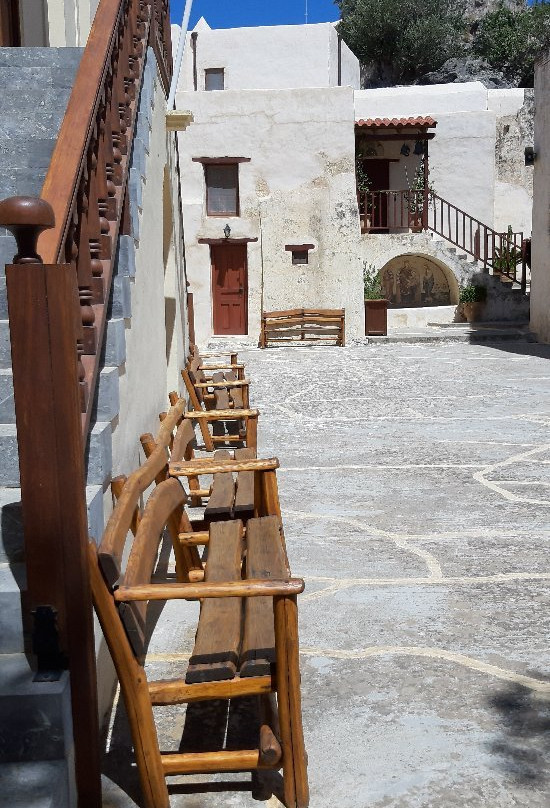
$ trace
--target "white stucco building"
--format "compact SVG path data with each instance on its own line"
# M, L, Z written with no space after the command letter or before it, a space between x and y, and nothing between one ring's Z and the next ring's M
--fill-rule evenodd
M188 276L194 297L196 337L200 344L212 335L247 334L253 343L258 339L261 311L300 307L345 308L347 333L350 338L364 335L362 272L366 264L383 270L389 261L408 255L409 285L399 293L399 268L393 272L394 304L411 307L447 303L442 319L451 319L459 285L479 273L480 266L457 259L444 240L436 244L420 221L422 204L417 203L418 222L409 214L406 196L429 168L429 185L439 196L446 218L452 209L451 241L462 240L467 228L458 215L474 220L466 250L474 251L475 228L531 232L531 171L523 166L523 119L529 116L529 98L524 90L488 90L480 83L359 90L359 64L331 24L211 30L203 19L189 35L176 101L177 109L191 111L195 121L179 138L180 169L184 179L182 196ZM487 312L491 319L511 317L499 289ZM356 180L357 165L370 177L369 197L359 195Z

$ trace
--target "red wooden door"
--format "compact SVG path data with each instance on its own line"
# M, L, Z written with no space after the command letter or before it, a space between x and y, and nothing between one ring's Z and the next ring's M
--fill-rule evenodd
M375 192L389 190L389 160L381 159L368 159L364 161L364 169L371 180L372 184L372 192L374 193L371 223L371 230L384 229L388 228L388 199L386 194L378 194Z
M235 335L248 333L247 302L248 295L247 282L247 245L236 245L228 243L211 247L213 310L213 321L214 335Z

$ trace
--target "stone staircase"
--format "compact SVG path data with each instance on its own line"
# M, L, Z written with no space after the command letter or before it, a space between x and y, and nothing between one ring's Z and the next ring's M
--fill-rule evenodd
M30 649L29 626L23 626L21 604L25 596L25 556L21 515L18 462L4 265L11 261L16 250L13 236L0 227L0 487L0 776L5 804L45 808L62 808L75 805L69 678L65 672L57 682L34 682L27 658ZM0 48L0 199L15 195L39 195L81 56L80 48ZM149 49L140 98L138 118L131 161L129 185L133 235L119 238L102 364L94 408L92 428L86 450L88 519L90 535L100 538L104 523L104 496L110 482L112 466L112 429L119 412L119 373L126 360L125 325L131 315L132 282L135 275L135 251L139 236L142 185L146 174L154 79L156 68L153 52Z
M519 283L513 283L503 276L486 271L482 262L477 260L467 253L452 245L442 237L430 231L429 237L435 251L441 259L455 270L455 274L460 285L468 283L478 283L487 287L488 293L485 308L485 319L490 321L529 323L529 286L526 294L523 293Z

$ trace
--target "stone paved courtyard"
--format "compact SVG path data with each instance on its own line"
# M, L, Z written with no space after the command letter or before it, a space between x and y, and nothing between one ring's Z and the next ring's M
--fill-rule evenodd
M299 598L304 722L308 752L312 808L502 808L550 806L550 690L548 542L550 531L550 348L517 343L488 346L443 343L426 345L385 345L338 348L284 348L241 352L253 384L250 397L261 413L259 454L280 457L279 485L292 573L306 578L306 592ZM194 604L171 604L164 611L148 657L153 676L181 671L192 643ZM222 792L221 776L206 794L178 777L173 808L262 805L248 791L247 776L238 775L242 791ZM158 723L162 746L177 745L183 725L175 710L164 709ZM110 753L113 779L125 780L117 766L117 718ZM279 805L275 796L266 805Z

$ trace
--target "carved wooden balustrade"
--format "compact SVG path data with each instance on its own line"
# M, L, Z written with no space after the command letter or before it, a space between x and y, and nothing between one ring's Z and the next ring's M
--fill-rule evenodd
M38 677L51 677L67 666L70 670L78 808L101 808L99 737L92 610L86 558L88 537L85 492L86 480L84 457L100 363L118 235L131 234L127 182L143 71L148 45L154 48L165 92L171 75L169 0L100 0L43 188L41 199L18 197L0 202L0 224L13 231L18 243L18 254L6 270L27 576L26 615L36 614L33 637Z

